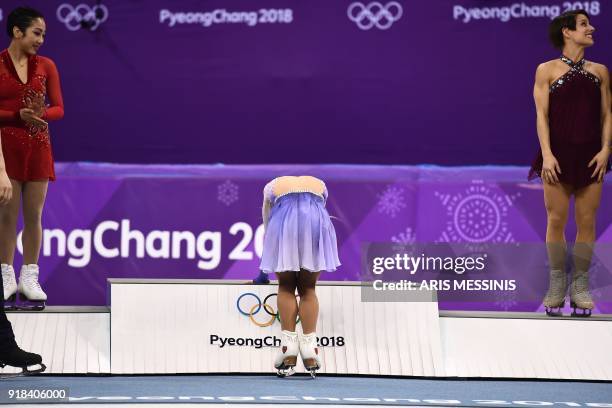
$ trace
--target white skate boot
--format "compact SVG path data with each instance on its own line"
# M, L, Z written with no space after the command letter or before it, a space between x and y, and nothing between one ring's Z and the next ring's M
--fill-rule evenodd
M318 355L317 338L316 333L311 333L302 335L299 340L299 346L300 352L305 369L310 372L313 379L316 375L316 370L321 369L321 360L319 354Z
M593 309L594 309L594 303L589 288L589 271L574 271L570 286L570 305L573 310L571 314L572 317L590 317Z
M17 284L14 270L12 265L5 264L1 264L1 270L4 293L5 310L10 310L15 308L15 304L17 289Z
M554 270L550 270L549 288L543 301L547 316L562 316L562 308L564 307L567 288L567 278L565 270Z
M279 352L275 359L274 367L278 370L277 375L280 377L284 377L292 375L295 373L294 368L297 362L297 358L299 351L298 337L297 333L285 330L283 330L281 337L281 344Z
M30 310L43 310L45 307L45 301L47 300L47 296L41 287L38 280L39 272L39 267L35 264L31 264L29 265L23 265L20 272L18 288L20 295L20 300L26 302L22 308Z

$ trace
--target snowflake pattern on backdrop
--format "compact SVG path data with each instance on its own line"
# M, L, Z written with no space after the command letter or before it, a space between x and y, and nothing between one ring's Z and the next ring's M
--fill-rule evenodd
M393 186L388 186L382 194L379 194L378 209L378 213L383 213L391 217L391 218L395 218L402 209L407 207L404 196L404 189L399 187Z
M397 234L391 237L391 241L395 243L406 244L414 244L416 241L416 234L411 227L407 227L404 231Z
M237 185L229 180L227 180L223 183L217 186L217 199L221 202L227 206L229 206L235 202L239 200L239 189Z
M509 224L507 219L509 210L519 195L504 194L491 186L484 185L482 181L475 180L464 192L454 194L435 192L436 197L438 197L445 208L448 219L444 230L441 234L439 241L444 242L466 242L478 244L487 243L515 243L514 238L509 228Z

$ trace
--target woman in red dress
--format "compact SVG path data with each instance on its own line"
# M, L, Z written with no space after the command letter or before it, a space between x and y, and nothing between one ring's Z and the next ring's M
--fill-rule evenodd
M64 112L59 77L55 64L48 58L37 55L44 41L46 29L45 21L41 13L31 8L20 7L12 11L7 17L7 31L11 39L9 47L0 53L0 117L1 139L7 173L13 189L12 200L5 206L0 208L0 254L5 300L14 298L17 290L25 300L36 302L38 307L44 307L46 295L38 283L38 261L42 235L41 217L49 180L55 180L53 160L48 125L48 121L62 119ZM23 240L23 264L17 286L12 264L16 245L16 229L19 210L22 205L24 223Z
M593 45L594 28L590 23L588 14L583 10L574 10L556 17L550 24L550 38L554 45L563 52L561 58L540 64L536 72L534 95L537 114L537 129L541 150L532 167L530 177L540 176L543 181L544 199L548 217L546 239L550 268L550 285L543 302L548 314L558 315L564 305L568 284L565 268L566 252L565 231L571 195L575 197L575 215L577 234L573 252L574 268L569 286L570 300L574 315L589 316L594 305L589 289L589 270L595 237L595 227L596 213L600 203L604 174L610 170L609 149L612 126L609 73L606 66L584 59L585 49Z

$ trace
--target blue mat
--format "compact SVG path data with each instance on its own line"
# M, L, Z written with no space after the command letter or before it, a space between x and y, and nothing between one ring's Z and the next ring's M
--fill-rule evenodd
M130 376L84 377L46 376L10 379L0 382L0 403L23 403L44 402L40 400L19 400L6 398L11 390L40 390L67 389L69 394L68 403L148 403L155 402L178 403L246 403L325 404L458 406L504 407L547 406L587 406L612 407L612 383L596 382L445 380L349 377L319 377L315 380L301 375L283 379L272 376Z

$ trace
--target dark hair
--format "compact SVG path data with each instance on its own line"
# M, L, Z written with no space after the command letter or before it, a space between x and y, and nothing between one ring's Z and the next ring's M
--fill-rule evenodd
M31 26L34 20L38 18L44 19L44 16L38 11L32 8L28 7L18 7L10 12L7 18L7 32L9 37L13 39L13 31L14 27L18 28L25 34L27 28Z
M549 26L549 38L554 47L558 49L562 49L564 45L563 30L565 27L573 31L576 29L576 20L578 15L583 15L590 19L588 13L582 9L578 9L576 10L568 11L554 18Z

